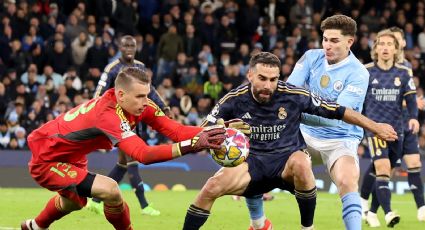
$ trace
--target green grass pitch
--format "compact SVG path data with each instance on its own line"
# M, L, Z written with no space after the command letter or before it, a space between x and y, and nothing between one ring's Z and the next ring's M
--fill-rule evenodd
M130 207L132 221L134 229L145 229L166 230L181 229L187 209L199 191L173 192L147 192L147 196L150 202L161 211L161 215L157 217L141 216L140 208L135 196L131 191L124 191L123 194ZM35 217L44 206L48 199L55 194L44 189L18 189L0 188L0 230L18 228L21 221L25 219ZM233 201L228 195L217 200L212 210L212 214L202 229L207 230L220 230L224 229L239 230L246 230L249 224L248 213L244 201ZM298 207L295 199L292 195L285 193L278 193L273 201L264 203L267 217L272 221L275 229L300 229ZM341 202L336 194L319 193L315 217L315 224L316 230L336 230L345 229L341 217ZM84 209L73 213L54 223L49 229L54 230L58 229L62 230L81 229L97 230L113 229L102 215L96 215ZM401 222L395 229L425 229L425 223L416 221L416 208L411 194L397 195L392 195L392 206L401 216ZM379 211L379 217L382 225L384 225L383 212ZM364 229L370 229L367 225L363 224ZM378 229L386 229L385 226Z

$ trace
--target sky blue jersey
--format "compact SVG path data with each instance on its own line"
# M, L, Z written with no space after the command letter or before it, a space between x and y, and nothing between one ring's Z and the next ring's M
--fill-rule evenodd
M352 109L358 112L362 111L363 105L368 87L369 79L369 73L362 63L350 51L348 57L336 64L329 65L325 57L324 49L313 49L308 51L299 59L287 81L292 84L298 86L305 87L313 93L327 100L332 101L344 106ZM364 130L360 127L346 123L342 121L332 120L322 122L332 124L332 126L320 127L306 125L302 124L300 128L304 132L316 138L336 139L347 138L362 140ZM323 120L327 118L319 118L315 117L314 119Z

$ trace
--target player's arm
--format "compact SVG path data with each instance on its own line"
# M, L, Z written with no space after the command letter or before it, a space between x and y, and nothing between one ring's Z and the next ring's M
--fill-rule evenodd
M96 88L95 92L93 96L93 98L99 97L101 95L109 88L111 84L111 80L109 74L109 72L103 72L101 75L100 80L99 78L98 84ZM108 68L108 67L109 66L105 67Z
M408 111L409 117L409 130L410 130L415 134L419 131L420 125L417 119L418 115L418 108L416 96L416 88L412 77L409 76L407 79L408 79L407 83L405 85L403 97L406 102L406 106Z
M309 50L298 60L292 72L288 78L287 81L289 83L299 87L305 87L305 86L309 79L310 75L310 71L311 67L310 62L310 56L314 54L311 50Z
M237 129L246 135L250 136L251 132L250 125L239 118L233 115L233 111L234 107L233 103L236 102L231 99L227 100L223 99L217 103L201 124L202 127L218 124L218 125L222 125L227 128L232 128ZM222 97L226 99L226 96Z
M225 138L224 133L226 132L222 126L217 126L213 127L209 127L202 130L192 138L177 143L164 145L150 146L146 144L143 140L129 130L128 136L118 143L117 147L132 158L144 164L149 164L166 161L176 158L189 153L196 153L205 149L219 149L221 144Z
M346 85L339 95L336 102L340 105L354 110L360 112L363 106L363 105L367 91L369 79L369 73L365 72L362 74L355 73L358 75L348 77L349 81L347 81ZM341 125L343 122L339 120L333 120L308 114L304 114L302 122L305 124L313 126L329 126L333 127Z
M393 141L397 139L397 134L394 130L391 125L386 124L382 123L377 123L370 119L364 116L360 113L351 109L332 102L328 102L317 96L311 93L309 97L304 95L300 100L304 102L304 112L328 118L333 119L339 119L351 124L357 125L370 131L375 134L382 139L388 141Z

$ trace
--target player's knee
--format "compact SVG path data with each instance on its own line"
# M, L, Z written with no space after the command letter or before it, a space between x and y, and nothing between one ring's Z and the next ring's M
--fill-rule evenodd
M224 192L224 186L223 186L221 181L220 181L219 177L211 177L207 182L202 190L203 190L203 195L209 198L217 198L221 196Z
M291 168L294 174L299 175L303 175L308 173L305 173L311 171L311 163L306 158L302 157L296 157L291 163Z
M339 191L344 193L349 192L353 192L358 190L358 183L357 185L358 177L357 179L353 176L348 175L347 177L339 177L335 182L337 186Z
M105 203L117 203L121 202L122 198L120 190L118 185L115 181L115 184L110 185L103 197L104 197L103 199Z

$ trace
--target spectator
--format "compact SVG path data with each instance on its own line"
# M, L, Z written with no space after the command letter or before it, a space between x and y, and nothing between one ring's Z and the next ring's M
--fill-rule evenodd
M63 75L68 68L73 65L72 57L71 57L70 53L65 50L65 45L63 41L61 40L57 40L54 44L54 48L50 53L49 51L47 60L48 59L47 63L53 68L54 72L56 72L62 75Z
M218 100L219 96L223 89L223 84L219 79L217 74L211 74L208 81L204 83L204 94L210 96L214 101Z
M11 138L11 135L8 129L8 127L6 123L3 119L0 119L0 149L4 149L7 148Z
M123 35L133 35L135 34L135 30L136 14L135 9L132 5L132 1L130 0L124 0L118 2L117 7L113 16L115 28L117 33Z
M44 75L38 75L38 68L36 64L31 63L28 68L27 71L28 72L23 73L20 78L21 82L27 85L29 84L29 80L30 78L33 79L40 84L45 84L46 79Z
M199 53L201 49L202 45L201 41L195 34L195 26L193 25L188 25L186 26L185 35L183 36L184 50L184 51L186 55L189 62L196 63L197 61L197 56Z
M19 127L15 129L14 136L12 139L10 144L9 145L11 149L22 149L20 150L28 149L28 148L25 135L26 135L27 132L26 131L23 127ZM15 143L16 140L16 145Z
M47 79L51 79L53 82L55 90L56 89L60 86L58 85L64 84L64 81L62 75L58 74L59 73L54 72L52 66L48 65L47 64L44 68L42 77L47 80Z
M96 36L94 42L93 46L92 46L87 50L86 61L88 68L95 68L99 70L99 71L104 69L104 67L108 64L107 51L100 36Z
M156 77L153 81L153 84L157 86L160 82L161 83L165 76L171 74L176 62L177 54L183 51L183 43L181 37L177 34L177 30L175 25L171 25L168 30L168 32L161 36L157 49L157 56L159 59L158 64L158 68Z
M73 62L78 66L82 65L86 59L87 52L89 48L93 45L92 41L89 40L86 32L82 31L77 38L75 38L71 45L71 50Z

